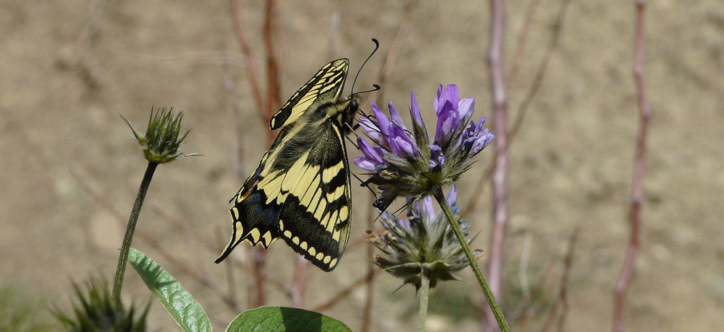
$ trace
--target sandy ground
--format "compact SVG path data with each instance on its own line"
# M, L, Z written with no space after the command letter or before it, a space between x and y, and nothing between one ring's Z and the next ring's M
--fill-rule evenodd
M205 154L160 167L149 192L139 228L187 264L227 289L224 267L212 263L228 239L227 201L238 189L234 151L243 148L243 172L251 172L266 147L265 124L257 118L242 57L233 33L228 2L130 1L9 1L0 2L0 258L0 283L25 289L65 308L69 304L70 280L81 280L94 273L112 276L124 230L110 212L94 200L83 185L97 191L126 217L146 165L120 114L142 130L151 107L172 106L185 111L184 125L193 129L183 150ZM526 236L531 236L529 278L533 281L549 267L551 278L557 278L567 239L577 226L580 230L568 291L570 305L566 326L569 331L610 331L613 307L612 290L620 270L628 238L627 215L638 116L632 77L633 1L572 1L558 47L512 151L510 206L511 221L507 251L507 292L520 288L517 271ZM647 164L641 250L626 309L626 321L630 331L713 331L724 324L724 236L722 195L724 187L724 2L712 0L689 2L662 0L649 2L647 66L649 96L653 110ZM408 89L413 89L429 114L438 83L457 83L463 96L477 97L477 116L490 115L489 88L484 55L487 44L488 6L484 1L444 2L422 1L412 9L409 33L387 83L384 97L404 109L409 102ZM344 6L335 1L287 2L280 4L283 62L282 95L288 96L327 60L349 56L354 72L371 50L371 36L381 40L381 49L359 76L359 87L374 83L400 22L402 3L359 1ZM542 1L534 18L517 77L510 84L510 109L516 109L527 91L550 35L559 0ZM410 287L391 294L400 282L384 274L376 279L372 330L411 330L414 324L415 294ZM340 266L332 274L310 269L306 307L320 304L366 271L365 249L350 248ZM235 315L216 294L203 287L139 239L134 245L159 261L198 297L219 330ZM263 6L257 1L243 1L243 19L257 65L264 60L261 34ZM296 258L285 245L272 246L267 276L279 284L289 285ZM359 330L364 291L358 288L349 299L325 312ZM474 247L486 248L489 237L489 193L486 189L470 219L473 231L481 231ZM528 1L508 3L508 65ZM157 210L185 221L193 232L210 241L217 249L205 250L194 238L163 220ZM370 195L357 189L353 237L359 237L367 227L363 215ZM482 162L465 176L460 195L467 200L493 149L481 154ZM126 291L139 301L149 297L139 277L129 270ZM173 323L158 304L152 307L152 326L172 330ZM433 311L430 329L449 329L456 319ZM236 141L232 104L242 109L244 139ZM446 286L463 293L476 287L470 272L464 271L463 281ZM289 299L274 287L269 288L270 304L290 305ZM333 13L341 18L333 49L329 48L329 34ZM460 330L475 329L477 319L468 317L458 321ZM245 274L237 274L239 298L246 299ZM225 72L234 85L231 95L224 85ZM540 317L528 326L532 331L540 327ZM431 303L447 293L433 291ZM464 297L453 305L466 306Z

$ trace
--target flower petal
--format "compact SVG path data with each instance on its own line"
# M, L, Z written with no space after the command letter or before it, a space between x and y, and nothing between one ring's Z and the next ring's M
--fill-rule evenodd
M447 195L446 200L449 206L451 206L451 207L456 205L457 195L457 189L455 185L453 185Z
M411 107L410 109L413 120L424 130L426 130L426 128L424 124L422 116L421 116L417 101L415 97L414 93L411 89L410 91L411 99Z
M377 106L375 102L371 103L375 118L377 121L377 125L382 135L382 139L381 142L385 142L389 143L389 131L390 123L389 119Z
M423 221L426 216L428 220L434 220L436 215L435 211L434 210L432 198L431 196L425 196L421 201L421 208L423 215Z
M378 164L382 164L383 162L381 155L362 137L358 137L358 140L357 140L359 148L366 158L376 161Z
M353 162L356 165L360 168L367 171L374 172L376 168L374 161L369 159L365 157L356 157Z
M468 122L472 115L474 111L475 103L475 98L465 98L460 100L458 104L458 113L460 117L460 125L464 125Z
M358 117L358 122L367 136L373 141L378 144L382 145L386 145L382 134L380 129L376 123L366 117Z
M392 102L389 102L388 105L390 116L391 121L395 123L399 126L403 128L405 128L404 123L399 113L394 106Z
M388 139L389 142L394 154L400 157L416 157L419 153L419 149L415 143L404 130L402 127L398 126L393 122L390 127L390 136Z
M430 152L429 168L431 169L437 166L443 167L442 166L445 162L445 157L440 147L436 145L428 145Z
M488 128L484 128L482 132L474 142L470 151L470 157L478 153L484 149L494 138L494 133L490 132Z
M457 85L453 84L448 84L447 87L445 95L446 95L446 99L456 106L459 104L459 93Z
M448 100L443 106L440 113L438 115L438 119L435 137L435 142L440 146L445 146L448 141L450 137L452 137L459 123L459 116L457 112L454 108L452 104Z
M445 98L443 94L444 93L443 86L441 83L438 88L438 89L435 100L434 99L433 107L436 112L436 116L437 114L439 116L441 109L444 104L446 99Z

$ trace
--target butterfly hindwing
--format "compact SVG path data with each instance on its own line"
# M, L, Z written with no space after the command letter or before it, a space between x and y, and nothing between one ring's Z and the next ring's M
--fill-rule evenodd
M230 241L224 252L216 262L222 261L240 242L247 241L254 245L260 243L266 248L276 239L280 237L296 251L325 271L331 271L339 262L349 239L351 215L350 175L344 142L344 135L346 123L357 110L359 98L353 95L345 99L339 99L348 70L348 59L338 59L322 67L312 79L295 93L270 121L271 128L282 128L271 148L266 152L254 174L248 178L233 200L234 205L230 211L233 223L233 233Z
M345 148L341 140L342 136L336 126L330 126L329 130L325 130L318 144L309 150L304 163L296 163L287 173L287 177L296 175L298 182L296 186L291 187L280 215L280 230L285 241L296 251L302 254L316 265L325 270L333 270L341 257L349 239L351 206L350 181ZM296 220L305 220L309 222L292 222Z

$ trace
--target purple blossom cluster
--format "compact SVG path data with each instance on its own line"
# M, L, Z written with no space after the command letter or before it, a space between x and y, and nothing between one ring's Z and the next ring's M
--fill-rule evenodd
M389 117L373 102L372 107L374 117L361 117L359 123L372 144L363 137L358 137L358 145L364 156L355 159L354 163L360 168L369 172L370 178L366 183L376 184L382 191L381 197L375 202L377 207L384 210L397 196L420 196L429 194L441 185L454 182L469 167L472 158L493 140L495 134L484 128L485 116L477 122L471 120L475 105L475 98L460 99L457 85L451 84L445 89L440 85L433 103L437 123L432 143L414 93L411 90L411 101L410 112L412 120L412 131L406 127L399 113L392 103L388 103Z

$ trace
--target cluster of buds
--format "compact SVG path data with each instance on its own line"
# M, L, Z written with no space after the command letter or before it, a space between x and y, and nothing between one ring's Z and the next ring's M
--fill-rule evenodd
M389 273L420 289L422 276L430 280L430 287L434 287L438 281L443 281L456 279L452 273L464 268L469 265L462 248L451 228L444 213L435 213L431 196L428 196L417 202L413 202L408 206L406 219L400 218L388 212L383 212L380 219L385 230L380 234L374 234L371 230L367 232L369 241L379 249L384 255L374 255L373 262ZM446 198L447 202L452 209L457 222L465 235L469 235L468 225L466 221L458 216L459 208L456 202L457 193L454 186ZM473 252L477 256L482 255L482 250L477 250Z
M152 110L150 116L148 126L145 135L133 128L129 121L123 118L131 129L136 139L141 146L145 157L148 161L157 164L161 164L170 162L180 157L195 156L199 155L195 153L185 154L180 151L180 147L191 130L187 130L183 135L180 128L183 117L183 112L174 113L172 108L168 110L162 107L156 113Z

